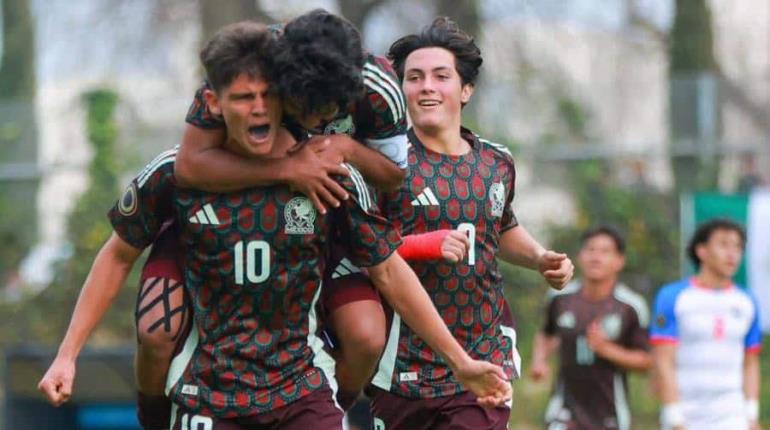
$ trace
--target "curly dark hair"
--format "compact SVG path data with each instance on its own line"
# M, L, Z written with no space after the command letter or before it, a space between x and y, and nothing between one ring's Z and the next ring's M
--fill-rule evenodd
M440 47L449 51L455 56L455 67L462 80L463 85L469 84L474 85L483 61L480 50L472 37L460 29L454 21L447 17L437 17L430 26L424 28L420 34L413 34L402 37L392 44L389 50L388 55L400 79L403 80L405 62L408 56L416 50L431 47Z
M696 268L700 268L701 262L696 252L696 248L700 245L708 242L715 231L720 230L724 230L733 231L739 234L743 246L745 246L746 240L746 234L744 228L739 224L731 220L724 218L715 218L698 226L689 243L687 249L687 256Z
M271 83L274 73L273 59L277 48L275 39L270 33L265 25L252 21L243 21L224 26L206 44L200 52L199 58L206 71L207 79L214 91L219 93L243 72L252 77L260 77Z
M317 113L322 108L335 104L342 110L346 109L347 105L363 96L364 86L362 74L364 55L358 30L348 20L321 9L315 9L288 22L283 29L283 34L278 41L278 52L275 59L276 66L275 85L284 100L290 100L301 108L303 115Z
M625 255L626 245L623 236L618 229L610 225L598 225L583 232L580 237L580 245L583 246L589 240L598 236L607 236L614 242L616 249L620 255Z

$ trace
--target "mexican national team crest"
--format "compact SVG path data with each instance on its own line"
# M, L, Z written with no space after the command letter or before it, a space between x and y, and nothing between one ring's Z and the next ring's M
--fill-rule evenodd
M615 313L607 315L602 319L601 324L602 329L609 340L616 340L620 335L622 322L620 314Z
M355 126L352 117L348 115L342 118L336 119L329 123L324 129L324 134L347 134L351 135L355 133Z
M316 211L309 199L305 197L294 197L285 205L284 214L286 224L285 231L288 234L312 234L314 231L314 223L316 216Z
M498 217L502 216L504 211L505 195L505 187L501 182L497 182L492 184L489 191L489 197L491 205L491 212L492 216Z

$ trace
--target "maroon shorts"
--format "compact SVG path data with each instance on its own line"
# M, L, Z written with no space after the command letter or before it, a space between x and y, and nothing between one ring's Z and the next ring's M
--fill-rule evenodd
M371 398L371 410L374 423L373 430L387 430L398 429L421 430L500 430L507 429L511 409L506 406L490 409L477 404L475 395L466 392L453 396L430 399L412 399L393 394L373 386L368 393Z
M290 404L270 412L246 417L223 419L198 415L184 411L182 407L172 407L172 421L171 430L307 430L313 429L334 430L341 430L344 412L336 406L331 389L327 385Z
M178 233L173 224L168 223L162 227L161 232L153 243L150 254L142 270L141 279L142 282L151 278L163 278L176 280L181 283L183 282L182 262L182 255L180 247Z
M333 245L327 262L322 293L322 302L326 315L330 315L338 308L348 303L365 300L372 300L380 302L379 294L368 277L365 269L356 267L345 255L342 245Z

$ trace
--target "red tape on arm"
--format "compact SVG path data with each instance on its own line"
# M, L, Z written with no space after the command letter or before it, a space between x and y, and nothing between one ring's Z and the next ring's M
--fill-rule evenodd
M431 232L404 236L402 244L397 251L402 258L408 261L425 261L442 259L441 245L444 239L452 230L438 230Z

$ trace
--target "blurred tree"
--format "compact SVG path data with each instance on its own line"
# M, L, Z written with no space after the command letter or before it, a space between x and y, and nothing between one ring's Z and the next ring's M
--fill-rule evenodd
M114 114L118 99L115 92L105 89L97 89L84 94L83 100L87 108L87 136L93 148L94 155L89 166L89 187L78 199L68 221L68 240L73 249L71 258L60 263L56 269L55 278L51 285L39 294L26 300L14 310L12 320L1 323L0 338L4 341L36 341L46 343L58 342L66 329L80 289L89 271L96 254L111 233L112 229L105 213L118 194L118 174L115 162L119 159L116 153L117 129ZM124 288L100 327L99 332L109 338L116 337L124 340L133 338L134 290Z
M714 55L712 21L711 12L705 0L676 0L675 19L671 30L669 47L670 69L671 73L686 73L714 71L716 67L716 61Z
M0 289L6 283L36 238L37 231L36 218L36 197L38 187L37 154L37 138L34 107L35 87L35 50L34 23L30 13L29 0L2 0L0 4L0 14L2 18L0 44L0 114L0 179L3 183L0 187L0 232L3 248L0 252Z
M251 19L267 23L271 23L275 21L261 6L259 0L230 0L226 1L212 0L200 0L200 13L202 29L202 41L208 40L218 29L227 24L247 19Z
M462 30L480 40L481 22L479 12L479 0L436 0L436 16L448 16L456 22Z

